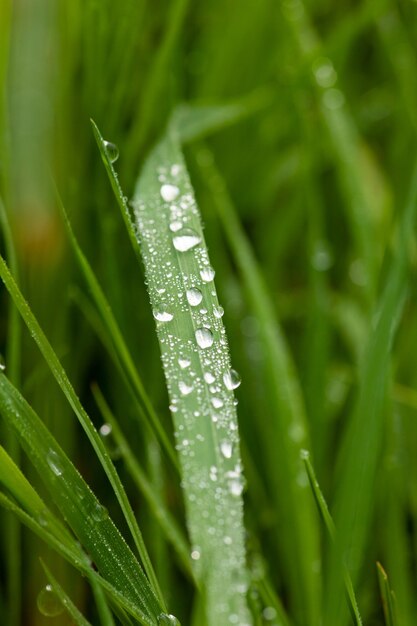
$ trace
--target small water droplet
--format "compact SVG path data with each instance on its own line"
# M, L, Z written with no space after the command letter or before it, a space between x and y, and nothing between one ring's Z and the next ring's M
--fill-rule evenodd
M223 307L219 305L220 306L215 306L213 309L213 313L216 318L219 319L224 315L224 311Z
M241 379L239 374L236 370L232 369L230 369L230 370L224 373L223 378L224 383L227 389L231 391L239 387L241 383Z
M201 556L201 554L199 550L197 549L193 549L191 553L191 558L194 560L199 560Z
M161 308L157 308L153 310L153 315L156 320L162 322L168 322L172 320L174 315L170 313Z
M171 166L171 175L177 177L181 170L181 165L179 164L175 164Z
M232 455L233 446L231 442L227 440L223 440L220 444L220 450L222 454L226 459L230 459Z
M5 361L3 355L0 354L0 371L5 371L6 367Z
M191 363L191 360L187 358L179 358L178 361L178 363L181 369L185 369L189 367Z
M39 593L37 599L37 605L40 612L44 615L50 617L54 617L59 615L64 612L64 607L61 601L56 593L50 584L47 584Z
M109 161L112 163L116 162L119 157L119 150L116 144L106 141L104 141L104 145Z
M313 64L312 70L317 83L320 87L326 88L333 87L337 80L337 74L331 60L325 57L319 57Z
M203 296L200 290L195 288L191 288L186 291L186 295L188 303L192 306L196 306L200 304L203 298Z
M106 423L100 427L99 432L102 437L105 438L110 436L112 432L112 427L110 424Z
M210 282L214 279L215 275L215 271L210 267L204 267L200 272L201 279L205 282Z
M203 327L195 330L195 335L197 343L200 348L205 349L211 347L214 341L213 333L207 328Z
M182 227L182 223L179 221L172 221L169 225L169 230L170 228L171 232L175 232L179 231Z
M171 614L161 613L157 618L159 626L181 626L179 621L175 616Z
M263 616L266 621L272 621L276 618L277 614L277 612L275 608L270 606L266 607L265 607L262 613Z
M63 470L60 459L57 453L52 449L50 449L47 454L47 462L49 466L52 471L56 476L60 476L63 474Z
M306 460L309 459L310 454L308 450L304 449L301 449L300 452L300 457L302 460Z
M207 384L212 384L215 380L215 376L210 372L206 372L204 375L204 379Z
M173 244L176 250L183 252L190 250L196 246L201 243L201 238L193 229L189 228L183 228L174 235L173 240Z
M93 519L98 522L101 522L105 520L108 516L108 510L102 505L98 502L96 502L93 507L91 514Z
M163 199L167 202L171 202L177 198L180 192L179 188L175 185L169 184L163 184L160 189L160 194Z
M217 397L213 397L211 400L211 402L214 408L218 409L223 407L223 402L221 399Z
M178 384L179 389L181 394L184 396L189 395L193 390L193 385L189 385L185 382L184 381L180 381Z

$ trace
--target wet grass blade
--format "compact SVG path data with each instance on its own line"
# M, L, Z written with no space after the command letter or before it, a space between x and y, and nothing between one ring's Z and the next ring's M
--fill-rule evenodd
M4 375L0 375L0 409L4 418L17 434L22 445L51 495L55 503L82 544L88 551L101 574L122 594L135 605L140 613L143 624L155 624L158 616L163 610L139 564L109 517L105 508L101 505L40 419Z
M16 284L3 258L0 255L0 275L14 302L44 357L51 371L78 418L92 445L102 466L106 473L123 512L149 579L162 606L164 606L164 601L139 528L123 486L103 442L83 407L70 382L57 356Z
M144 260L150 297L161 349L179 451L188 524L192 542L192 556L197 577L205 589L207 622L213 626L233 621L242 625L250 623L245 597L247 581L243 540L242 499L243 482L233 389L239 384L236 373L231 369L224 328L221 319L222 313L213 282L214 272L210 265L197 206L179 145L173 136L166 135L149 156L135 190L133 202L138 235Z
M386 626L398 626L395 609L395 597L393 591L391 590L387 574L381 564L377 561L377 570L378 580L383 607Z

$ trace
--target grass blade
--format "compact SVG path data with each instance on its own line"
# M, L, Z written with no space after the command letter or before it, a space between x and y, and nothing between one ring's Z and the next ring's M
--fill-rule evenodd
M161 605L164 606L164 601L137 523L123 486L102 440L84 409L69 380L64 369L14 280L3 258L0 255L0 275L13 300L59 385L78 418L92 445L108 477L125 517L148 576Z
M188 524L193 545L192 552L196 573L206 590L208 623L217 626L231 620L243 625L250 621L245 599L247 579L243 538L242 501L241 495L243 487L236 417L232 388L238 385L230 363L220 309L213 283L214 272L210 266L197 207L179 145L173 137L167 135L152 152L145 165L136 187L133 201L139 238L141 246L169 393L181 463Z
M397 626L398 624L396 617L395 606L395 597L393 592L390 587L388 577L384 569L378 561L376 565L377 567L378 581L382 600L385 619L386 626Z

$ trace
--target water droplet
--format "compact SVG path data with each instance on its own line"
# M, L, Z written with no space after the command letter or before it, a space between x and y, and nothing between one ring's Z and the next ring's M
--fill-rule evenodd
M160 189L160 193L162 198L167 202L171 202L177 198L180 192L179 188L175 185L169 184L163 184Z
M302 460L306 460L309 459L310 454L308 450L304 449L301 449L300 452L300 457Z
M166 311L161 308L158 308L153 310L153 315L156 320L162 322L168 322L172 320L174 315Z
M239 374L236 370L232 369L228 370L223 376L223 380L225 385L227 389L231 391L235 389L240 386L241 382L241 379Z
M181 252L185 252L193 248L201 243L201 238L193 229L189 228L181 228L173 238L173 244L176 250Z
M339 89L333 88L329 88L331 89L326 90L323 96L323 103L325 107L331 110L335 110L339 109L344 105L345 99L343 93Z
M6 367L5 361L3 355L0 354L0 371L5 371Z
M48 584L39 592L37 599L37 605L40 612L45 616L52 617L60 615L64 611L64 607L61 601L56 593L50 584Z
M189 385L185 382L184 381L180 381L178 384L179 389L181 394L184 396L189 395L193 390L193 385Z
M276 618L277 614L277 612L275 608L270 606L269 607L265 607L262 613L263 616L266 621L272 621Z
M191 360L187 358L179 358L178 361L178 363L181 369L185 369L189 367L191 363Z
M99 432L102 437L105 438L110 436L112 432L112 427L110 424L106 423L100 427Z
M191 553L191 558L194 560L199 560L201 555L200 551L198 549L194 549Z
M187 290L186 295L188 303L192 306L196 306L200 304L203 298L203 296L200 290L195 288L192 288Z
M175 177L180 173L181 169L181 165L179 164L175 164L171 166L171 175Z
M237 477L230 480L229 481L229 490L231 494L237 497L241 495L243 491L244 485L243 480L239 477Z
M214 279L215 275L215 271L210 267L204 267L200 272L201 279L205 282L210 282Z
M159 626L180 626L180 622L179 621L175 616L171 614L161 613L157 618Z
M108 516L108 510L102 505L98 502L96 502L93 507L91 514L93 519L98 522L101 522L105 520Z
M325 88L333 87L337 80L337 74L331 60L325 57L321 57L314 62L312 68L314 76L318 85Z
M218 409L223 407L223 402L221 399L217 397L213 397L211 400L211 402L214 408Z
M219 319L224 315L224 311L223 307L219 305L220 306L215 306L213 309L213 313L216 318Z
M46 459L49 466L52 471L56 476L60 476L63 474L63 470L60 459L57 453L52 449L50 449L47 455L47 459Z
M204 379L207 384L212 384L215 380L215 376L210 372L206 372L204 375Z
M175 232L179 231L182 227L182 223L179 221L174 221L169 224L169 230L170 228L171 232Z
M117 146L113 143L106 141L104 141L104 145L109 161L112 163L116 162L119 157L119 150Z
M222 454L226 459L230 459L232 455L233 446L231 442L226 440L225 440L220 443L220 450Z
M213 335L210 329L203 327L195 331L195 335L197 343L200 348L205 349L211 347L214 341Z

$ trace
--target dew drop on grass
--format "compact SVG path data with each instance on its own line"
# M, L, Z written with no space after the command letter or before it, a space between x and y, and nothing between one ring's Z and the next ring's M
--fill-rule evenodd
M223 402L220 398L216 397L211 398L211 402L214 408L219 409L223 407Z
M220 444L220 450L225 459L230 459L232 455L233 446L231 442L226 440L223 440Z
M160 193L162 198L167 202L171 202L177 198L180 192L179 188L175 185L169 184L164 184L161 186Z
M64 612L64 607L61 601L56 593L50 584L47 584L39 593L37 599L37 605L40 612L44 615L50 617L54 617L59 615Z
M91 514L92 518L97 522L101 522L105 520L108 516L108 510L104 506L97 502L93 507Z
M182 227L182 223L179 221L172 221L169 225L169 230L170 228L171 232L175 232L179 231Z
M193 549L191 553L191 558L196 561L198 561L200 558L201 554L199 550L197 549Z
M203 296L200 290L195 288L191 288L186 291L186 295L188 303L192 306L196 306L200 304L202 300Z
M219 319L224 315L224 311L223 307L219 305L220 306L215 306L213 309L213 313L215 318Z
M172 320L174 315L170 313L161 308L158 308L153 310L153 315L156 320L160 322L168 322Z
M231 391L235 389L240 386L241 382L241 379L239 374L236 370L232 369L228 370L223 376L223 381L227 389Z
M180 622L179 621L175 616L171 614L162 613L157 617L158 622L158 626L180 626Z
M191 360L187 358L179 358L178 361L178 363L181 369L185 369L189 367L191 363Z
M105 423L100 427L99 432L102 438L105 438L110 436L112 432L112 428L110 424Z
M173 244L176 250L183 252L190 250L196 246L201 243L201 238L193 229L189 228L183 228L174 235L173 240Z
M61 476L63 473L63 469L58 454L52 449L50 449L47 454L47 459L46 459L49 466L53 473L57 476Z
M184 396L189 395L193 390L193 385L189 385L185 382L184 381L180 381L178 384L179 389L181 394Z
M112 163L116 162L119 157L119 150L117 146L113 143L106 141L104 141L104 145L106 152L107 155L111 163Z
M206 372L204 375L204 379L207 384L212 384L215 380L215 376L210 372Z
M210 267L204 267L200 272L201 279L205 282L210 282L214 279L215 275L215 271Z
M213 335L210 329L203 327L195 330L195 335L197 343L200 348L205 349L211 347L214 341Z
M0 371L5 371L6 367L5 361L3 355L0 354Z

